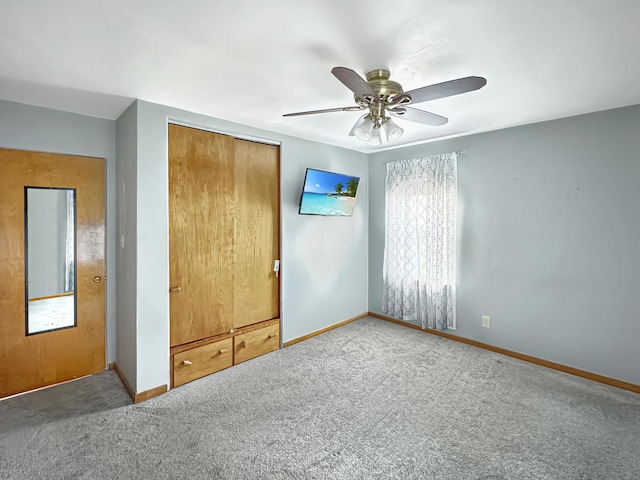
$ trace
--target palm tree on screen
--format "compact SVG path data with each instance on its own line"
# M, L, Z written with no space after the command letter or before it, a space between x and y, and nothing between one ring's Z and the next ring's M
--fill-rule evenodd
M354 196L355 196L357 190L358 184L358 183L354 178L350 178L347 185L347 191L349 195Z

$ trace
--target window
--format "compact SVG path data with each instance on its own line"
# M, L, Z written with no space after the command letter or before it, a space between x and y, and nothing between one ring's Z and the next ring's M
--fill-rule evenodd
M423 328L444 329L455 329L456 211L457 189L456 172L457 156L455 152L427 157L388 163L385 185L386 210L385 215L385 243L383 277L383 312L398 319L421 322Z

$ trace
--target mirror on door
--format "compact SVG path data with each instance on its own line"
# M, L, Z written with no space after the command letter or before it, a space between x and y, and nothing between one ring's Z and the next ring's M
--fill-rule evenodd
M75 189L61 188L25 187L25 290L26 334L31 335L76 326L76 194Z

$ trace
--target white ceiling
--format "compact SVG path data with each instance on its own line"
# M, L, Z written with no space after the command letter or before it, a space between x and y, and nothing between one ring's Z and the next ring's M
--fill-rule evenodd
M347 66L362 75L375 68L387 68L406 90L470 75L484 76L489 82L479 91L417 105L451 119L446 126L434 127L398 120L406 133L397 143L382 145L387 148L640 103L640 1L634 0L386 0L163 0L0 0L0 98L115 120L135 97L256 127L365 152L374 150L347 133L361 114L353 111L283 119L283 113L353 105L353 94L330 73L332 66Z

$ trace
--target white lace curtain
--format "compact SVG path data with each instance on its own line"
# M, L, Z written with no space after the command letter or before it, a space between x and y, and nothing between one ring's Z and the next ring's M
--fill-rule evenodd
M442 330L456 328L455 310L456 294L455 276L456 264L456 242L457 156L455 152L428 157L387 163L385 187L386 213L382 311L390 316L407 321L419 321L423 328Z

